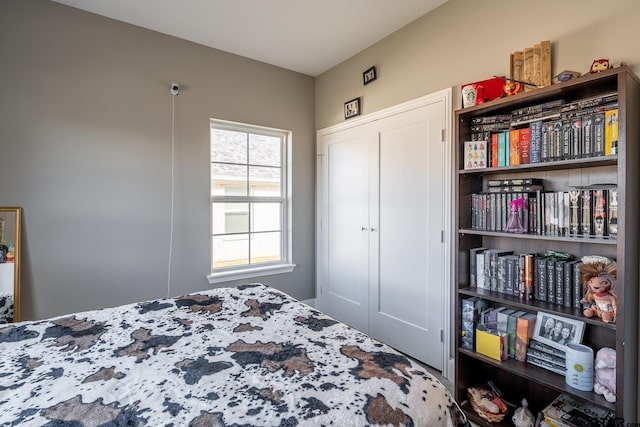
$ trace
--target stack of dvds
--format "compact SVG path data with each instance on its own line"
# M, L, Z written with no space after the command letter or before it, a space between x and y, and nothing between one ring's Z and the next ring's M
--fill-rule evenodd
M614 413L580 400L564 392L546 407L542 411L545 423L549 425L560 427L599 426L608 426L613 424L614 420L620 420L620 424L615 425L625 424L622 418L616 419Z
M526 354L526 362L538 366L564 376L566 371L565 352L545 344L532 338L529 343L529 347Z

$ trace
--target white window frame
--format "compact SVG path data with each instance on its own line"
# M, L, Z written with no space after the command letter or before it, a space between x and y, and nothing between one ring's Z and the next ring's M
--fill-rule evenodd
M277 199L282 202L281 223L281 260L273 262L250 265L235 266L213 269L207 277L210 284L247 279L270 275L292 272L296 266L292 261L291 250L292 246L291 215L291 142L292 133L289 131L214 119L210 119L210 129L214 129L273 136L282 138L281 151L281 180L282 198ZM270 198L262 197L212 196L212 184L211 167L209 167L210 227L213 227L213 211L212 206L214 201L218 202L227 200L244 201L248 203L255 200L266 200ZM213 251L213 228L210 228L210 249ZM209 259L213 266L213 252L211 252ZM210 153L213 143L210 139ZM211 153L208 161L211 166Z

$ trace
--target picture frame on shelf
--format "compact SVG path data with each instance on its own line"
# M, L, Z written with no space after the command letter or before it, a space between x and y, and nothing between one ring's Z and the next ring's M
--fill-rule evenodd
M566 351L566 344L580 344L583 338L585 323L581 321L567 318L560 316L542 312L538 312L533 338L538 341L563 351Z
M361 98L360 97L347 101L344 105L344 115L345 119L348 119L357 116L361 114Z
M376 80L377 78L377 71L375 66L372 66L363 72L363 84L366 85Z

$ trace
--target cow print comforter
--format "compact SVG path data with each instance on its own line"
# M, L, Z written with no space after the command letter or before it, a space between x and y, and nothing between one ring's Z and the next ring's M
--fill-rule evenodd
M222 288L189 295L64 316L44 321L26 322L0 327L0 425L95 426L101 425L120 426L353 426L376 425L413 426L464 425L467 421L444 386L422 368L394 350L276 290L262 285L247 285L236 288Z

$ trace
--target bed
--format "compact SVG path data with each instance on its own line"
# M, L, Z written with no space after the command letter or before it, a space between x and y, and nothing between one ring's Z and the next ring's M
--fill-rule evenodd
M230 288L221 288L173 298L163 299L0 327L0 425L96 426L101 425L160 426L362 426L366 425L443 426L467 425L466 419L445 387L422 367L398 352L274 289L258 283Z

